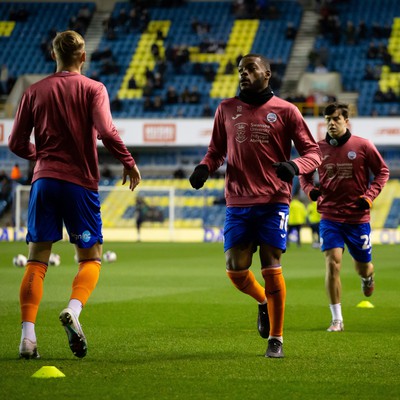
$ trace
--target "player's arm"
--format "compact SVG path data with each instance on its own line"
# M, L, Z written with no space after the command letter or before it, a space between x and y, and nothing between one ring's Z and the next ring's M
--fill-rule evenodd
M216 112L211 140L206 154L198 166L197 165L189 178L191 185L194 189L200 189L208 179L209 175L217 170L224 162L227 150L227 137L225 127L222 116L222 112L220 106L219 106Z
M98 133L98 139L102 140L103 143L106 148L115 158L121 162L126 170L131 170L136 164L131 154L126 147L113 123L112 118L107 90L103 84L99 84L97 90L94 94L94 98L92 104L92 116L94 123L94 125ZM123 176L127 177L124 171Z
M134 167L130 169L128 169L124 167L123 172L123 176L122 185L124 185L125 184L128 179L129 181L129 188L132 192L134 190L136 186L140 183L141 179L141 175L139 170L137 166L135 164Z
M372 203L382 190L389 178L389 169L386 164L381 155L372 142L368 142L367 157L366 161L369 168L372 172L374 177L370 183L369 187L364 195L369 199Z
M9 149L15 154L22 158L34 161L36 160L36 147L30 140L33 127L33 117L30 109L28 96L24 94L19 105L14 121L12 130L8 140Z
M310 199L312 201L316 201L321 195L322 194L320 189L314 185L314 172L312 173L304 174L299 176L299 182L302 189Z
M299 170L297 175L301 175L314 172L321 164L322 160L322 155L319 146L316 142L311 133L303 117L298 109L294 107L290 115L290 124L289 124L293 142L300 156L293 160Z

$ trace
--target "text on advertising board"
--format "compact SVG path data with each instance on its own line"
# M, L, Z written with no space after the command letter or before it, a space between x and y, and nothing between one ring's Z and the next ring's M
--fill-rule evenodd
M147 124L145 123L143 127L143 138L144 142L160 143L165 142L176 142L176 124Z

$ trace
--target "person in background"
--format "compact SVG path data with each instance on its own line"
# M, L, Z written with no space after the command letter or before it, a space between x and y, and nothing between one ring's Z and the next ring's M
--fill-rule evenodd
M11 171L10 176L13 181L18 182L22 179L22 173L18 163L17 163L12 167Z
M287 245L289 245L292 236L297 245L297 247L301 247L301 231L302 227L306 225L307 219L307 212L305 204L295 196L290 203L289 209L288 230L287 241Z
M147 214L149 210L149 207L146 202L144 198L140 196L137 196L136 202L135 213L135 217L137 232L137 241L141 241L141 228L143 224L143 223L146 219Z
M308 203L307 208L307 223L311 230L312 240L312 247L315 248L320 248L320 242L319 225L321 217L317 209L317 203L313 201L312 201Z
M129 190L134 190L141 180L140 172L112 122L109 99L105 86L82 75L81 71L86 58L85 43L81 35L74 31L64 31L57 34L52 43L52 57L56 63L56 72L29 87L23 95L17 111L8 144L11 151L20 157L36 162L33 175L28 210L28 219L26 240L29 245L28 260L20 288L20 301L22 324L22 331L19 351L20 357L36 359L40 357L38 351L35 324L43 292L43 286L53 242L62 240L64 223L71 241L75 246L79 262L79 269L72 284L72 292L67 307L60 312L59 319L66 332L70 349L76 357L83 358L87 353L87 341L79 321L80 314L97 283L100 274L103 238L98 188L99 176L97 139L101 140L109 152L123 164L122 183L129 182ZM29 140L34 131L34 144Z
M258 329L261 336L269 340L265 356L271 358L284 358L283 345L283 332L286 289L281 263L281 255L286 249L287 226L293 176L312 172L319 166L321 159L320 151L297 107L275 96L269 84L271 70L269 62L264 56L257 54L247 54L239 60L238 71L240 92L238 96L224 100L219 104L215 116L211 140L206 155L195 168L189 179L193 188L200 189L209 177L227 160L225 184L226 216L224 231L224 246L227 275L237 289L255 299L258 304ZM261 285L250 270L253 256L258 247L262 274L265 286ZM292 145L292 140L300 156L294 160L290 160Z
M325 139L318 142L323 157L322 165L318 168L319 182L319 187L315 186L313 177L314 173L302 175L299 179L302 188L312 201L317 201L317 209L321 216L320 227L321 249L324 253L326 269L325 284L327 293L330 301L331 323L327 330L331 332L339 332L344 330L341 302L342 287L340 276L343 253L346 245L354 261L355 268L360 277L363 294L367 297L371 296L374 290L374 266L372 262L372 252L370 218L370 210L374 201L381 191L389 178L389 170L382 157L372 142L354 135L348 130L349 116L348 104L334 102L329 104L324 111L327 133ZM372 172L373 179L369 178Z

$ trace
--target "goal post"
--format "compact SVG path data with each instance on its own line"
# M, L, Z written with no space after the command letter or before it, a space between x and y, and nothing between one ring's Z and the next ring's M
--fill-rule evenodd
M198 191L188 187L186 180L170 180L171 185L160 185L161 179L144 181L132 192L119 181L114 185L99 185L99 191L103 229L104 241L162 241L166 242L183 241L220 241L224 217L224 205L216 205L223 195L220 183L212 183L215 187ZM20 240L26 230L30 185L18 185L16 189L14 214L15 218L15 229L19 234ZM138 197L146 204L146 212L139 232L136 222ZM68 240L68 236L65 230L64 239Z

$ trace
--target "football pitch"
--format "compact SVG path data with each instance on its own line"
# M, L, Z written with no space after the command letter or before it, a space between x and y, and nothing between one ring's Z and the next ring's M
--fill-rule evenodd
M88 355L83 359L75 358L68 347L66 335L58 319L59 312L67 305L72 280L77 270L72 246L67 243L56 243L53 250L61 256L61 266L49 268L45 281L44 294L37 321L38 348L42 358L38 360L18 360L18 349L20 337L19 286L24 269L12 266L13 255L27 252L26 244L0 242L0 399L7 399L215 399L375 399L400 399L400 245L374 245L373 258L376 270L376 290L369 300L375 308L356 307L363 299L360 282L346 251L342 271L344 332L335 333L325 332L331 318L324 286L324 259L322 253L305 243L300 249L291 244L282 261L287 287L287 302L285 320L284 359L265 359L266 341L259 336L256 328L257 304L253 299L237 291L226 277L222 243L106 243L103 251L114 250L118 258L116 262L103 265L98 285L80 317L88 342ZM37 379L30 377L43 366L53 366L65 374L64 378ZM261 283L260 264L256 256L251 268Z

